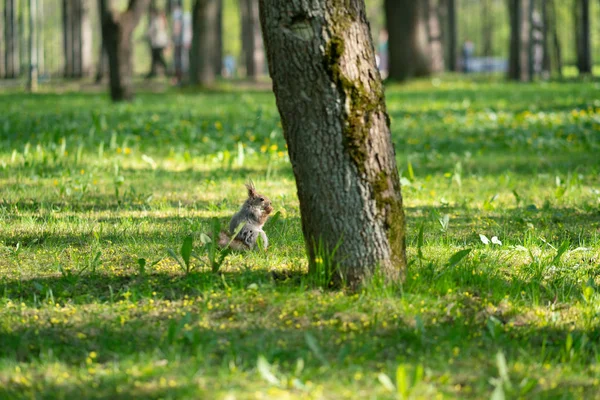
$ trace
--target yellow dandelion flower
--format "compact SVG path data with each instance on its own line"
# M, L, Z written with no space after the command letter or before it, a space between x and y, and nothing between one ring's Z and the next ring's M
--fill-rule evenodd
M124 149L124 153L128 155L131 154L131 148L127 147Z
M121 147L118 147L116 150L117 153L120 154L121 154L123 150L122 149Z

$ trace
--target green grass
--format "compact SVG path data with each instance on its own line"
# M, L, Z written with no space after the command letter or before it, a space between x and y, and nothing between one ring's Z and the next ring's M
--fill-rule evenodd
M375 279L359 292L322 290L308 280L295 186L272 95L266 92L240 91L141 93L133 104L110 105L104 93L46 93L33 96L15 92L0 94L0 303L0 398L329 398L490 398L493 393L510 398L600 398L600 131L600 85L596 82L524 85L444 78L388 88L387 97L408 219L408 274L403 286L387 286ZM188 275L167 251L179 251L186 236L194 234L194 248L200 252L200 233L210 231L212 217L225 225L245 196L243 184L250 177L270 197L281 216L264 227L272 242L269 251L227 256L219 274L213 274L194 260ZM484 244L480 236L497 237L503 244ZM469 248L470 252L461 260L452 255ZM147 260L145 271L139 270L139 258Z

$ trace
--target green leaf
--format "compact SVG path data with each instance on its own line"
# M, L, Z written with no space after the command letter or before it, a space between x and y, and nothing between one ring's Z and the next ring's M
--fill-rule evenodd
M472 249L468 248L470 249L465 249L457 252L450 257L448 261L448 267L452 268L459 264L471 251Z
M406 367L404 364L400 364L397 368L396 373L396 380L397 392L401 399L408 398L409 391L407 371L406 372Z
M181 248L181 256L185 264L187 269L189 270L190 260L193 244L193 237L190 235L185 238Z
M209 243L212 243L213 241L209 236L204 233L201 233L200 236L200 241L202 245L205 245ZM218 241L218 238L215 238L216 241Z
M275 376L271 370L271 366L265 358L262 355L258 357L257 364L257 369L263 379L269 383L273 385L280 386L280 380Z
M407 163L407 169L408 177L411 182L414 182L415 178L413 167L411 162L409 160Z
M503 353L499 351L496 356L496 362L500 379L501 379L502 383L508 387L510 387L510 381L507 362L505 357Z
M314 336L308 332L306 332L304 336L305 336L305 340L308 346L312 352L316 357L322 363L327 366L329 366L329 362L327 360L323 355L322 351L319 346Z
M185 271L186 267L179 258L173 249L169 248L168 247L167 252Z
M394 391L395 387L389 376L384 373L379 373L378 378L379 382L389 391Z
M420 226L418 236L417 251L418 249L418 258L422 260L425 260L422 250L424 243L424 237L423 239L424 233L424 224L423 222Z
M552 264L556 264L560 263L560 260L562 256L568 249L570 245L570 241L563 241L559 248L557 249L557 253L555 257L554 258L553 257Z
M226 247L225 248L225 249L229 248L229 247L243 228L244 227L246 223L244 222L243 222L238 225L233 233L232 232L231 238Z
M145 273L145 268L147 263L145 259L143 258L139 258L137 261L139 268L140 273L143 274Z

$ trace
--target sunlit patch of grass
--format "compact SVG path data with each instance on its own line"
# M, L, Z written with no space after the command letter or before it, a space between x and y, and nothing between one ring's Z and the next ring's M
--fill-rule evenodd
M395 398L408 395L417 398L489 398L494 391L510 398L594 398L599 390L600 288L600 202L599 107L596 82L517 85L501 82L443 77L401 86L388 86L387 94L408 222L408 274L403 285L385 285L377 276L360 292L322 289L308 277L295 184L272 95L266 92L238 92L140 94L133 104L112 106L103 94L84 93L28 95L17 93L0 95L0 355L0 397L187 398ZM224 226L245 198L243 183L249 178L271 198L280 216L265 225L271 244L269 251L227 255L217 275L192 256L188 272L166 250L178 250L191 234L193 251L201 252L201 233L210 232L214 217Z

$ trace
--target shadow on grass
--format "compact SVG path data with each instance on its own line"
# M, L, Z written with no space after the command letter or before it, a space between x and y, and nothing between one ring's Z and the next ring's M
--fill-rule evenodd
M131 295L124 303L114 304L103 311L90 308L72 315L62 322L41 319L32 326L0 329L0 357L21 362L31 362L42 358L47 362L58 361L74 367L84 365L90 352L95 351L99 356L94 362L107 364L159 354L160 358L182 361L187 371L178 371L184 376L190 376L199 368L219 368L233 363L242 370L254 369L259 354L291 371L297 360L303 359L308 369L328 370L330 364L339 370L351 369L355 365L372 370L381 370L383 365L391 376L398 363L423 364L439 375L451 371L466 380L461 384L472 384L483 377L497 375L493 355L501 349L510 361L531 353L535 363L554 362L565 357L569 365L584 367L595 363L600 331L596 325L584 331L572 328L569 324L553 327L530 324L511 326L502 317L478 305L463 304L462 314L451 313L452 304L447 304L448 312L418 319L405 314L396 319L391 318L397 310L386 308L386 301L376 309L373 304L345 299L333 301L317 302L287 323L279 317L286 304L293 305L309 293L293 283L274 283L263 273L249 272L244 275L228 275L224 278L195 275L184 278L165 276L149 276L146 281L156 279L155 285L143 289L159 291L156 297L136 298L134 278L128 278L127 289ZM233 295L213 298L208 292L192 305L172 304L152 306L148 300L167 294L166 287L180 300L193 296L195 285L205 285L222 294L231 290L218 281L233 285ZM86 286L75 289L93 291L107 284L118 285L114 278L84 278ZM236 285L241 285L242 277L262 287L258 292L239 294ZM572 359L564 344L570 334L574 347L578 349L576 359ZM282 291L286 294L285 302L270 300ZM224 302L213 309L207 305L210 300ZM496 317L498 325L490 325L490 317ZM130 385L124 385L133 394L136 390ZM317 382L330 376L314 377ZM369 324L363 324L367 312ZM108 382L103 390L112 390ZM71 390L56 386L55 390ZM109 301L106 297L95 301Z

